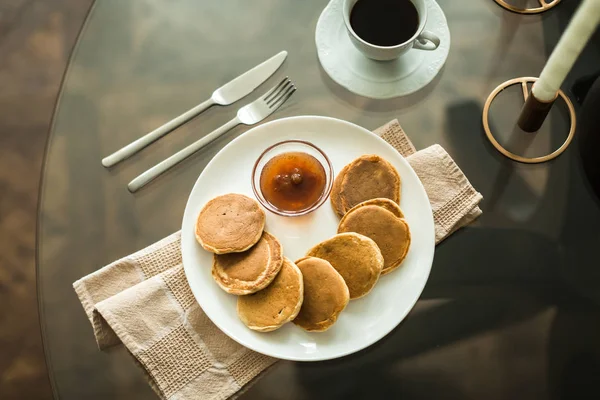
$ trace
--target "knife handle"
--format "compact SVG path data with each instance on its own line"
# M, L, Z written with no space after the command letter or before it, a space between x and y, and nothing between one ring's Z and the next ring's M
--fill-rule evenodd
M168 133L192 119L211 106L216 103L210 98L161 126L110 155L102 159L102 165L108 168L128 158Z
M217 129L183 149L141 174L130 182L127 187L132 194L160 175L169 169L190 156L229 130L241 123L240 120L236 117Z

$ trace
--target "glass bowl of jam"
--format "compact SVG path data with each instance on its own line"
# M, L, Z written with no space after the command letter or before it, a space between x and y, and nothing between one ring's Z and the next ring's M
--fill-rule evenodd
M252 173L252 188L259 202L267 209L276 214L284 216L298 216L307 214L315 210L325 202L331 192L334 176L334 172L330 161L324 152L316 146L309 142L300 140L287 140L275 144L269 147L260 155L255 164Z

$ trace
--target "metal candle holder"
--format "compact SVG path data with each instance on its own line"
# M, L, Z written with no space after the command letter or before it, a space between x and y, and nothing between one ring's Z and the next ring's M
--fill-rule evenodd
M543 102L535 98L535 95L529 93L528 83L534 83L539 78L531 77L521 77L509 80L496 87L490 94L486 100L483 110L483 125L487 138L496 149L505 156L515 161L531 164L546 162L555 158L564 152L571 142L575 133L576 125L576 116L574 106L566 94L560 89L557 95L552 102ZM530 158L518 155L508 151L496 140L491 130L489 122L489 110L491 104L498 94L506 88L516 84L521 84L524 99L525 103L518 122L519 127L524 130L529 132L533 132L537 131L544 121L550 109L556 100L560 98L565 102L569 110L570 122L570 129L567 138L560 147L549 154L543 156Z
M504 0L495 0L496 3L505 9L515 13L522 14L538 14L546 11L553 8L561 2L561 0L546 1L544 0L538 0L540 4L540 7L528 8L520 8L515 6L508 3Z

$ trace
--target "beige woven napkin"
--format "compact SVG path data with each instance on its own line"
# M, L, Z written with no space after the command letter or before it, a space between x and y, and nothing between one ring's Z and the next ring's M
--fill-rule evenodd
M74 283L74 288L92 324L99 348L104 349L122 342L145 372L150 384L162 399L226 399L237 394L277 360L252 351L240 345L221 332L208 318L196 302L188 285L183 269L180 248L180 231L146 248L106 266ZM477 204L483 198L472 186L448 154L438 144L417 152L395 120L374 131L407 158L421 180L429 196L434 216L437 243L459 228L469 223L482 213Z

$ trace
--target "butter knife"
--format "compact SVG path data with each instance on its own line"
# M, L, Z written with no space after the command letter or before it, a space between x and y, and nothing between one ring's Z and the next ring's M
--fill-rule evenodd
M249 94L269 78L281 65L287 57L287 51L282 51L269 59L215 90L210 98L161 126L110 155L101 160L104 167L110 167L126 159L173 130L192 119L211 106L216 104L225 106L234 103Z

